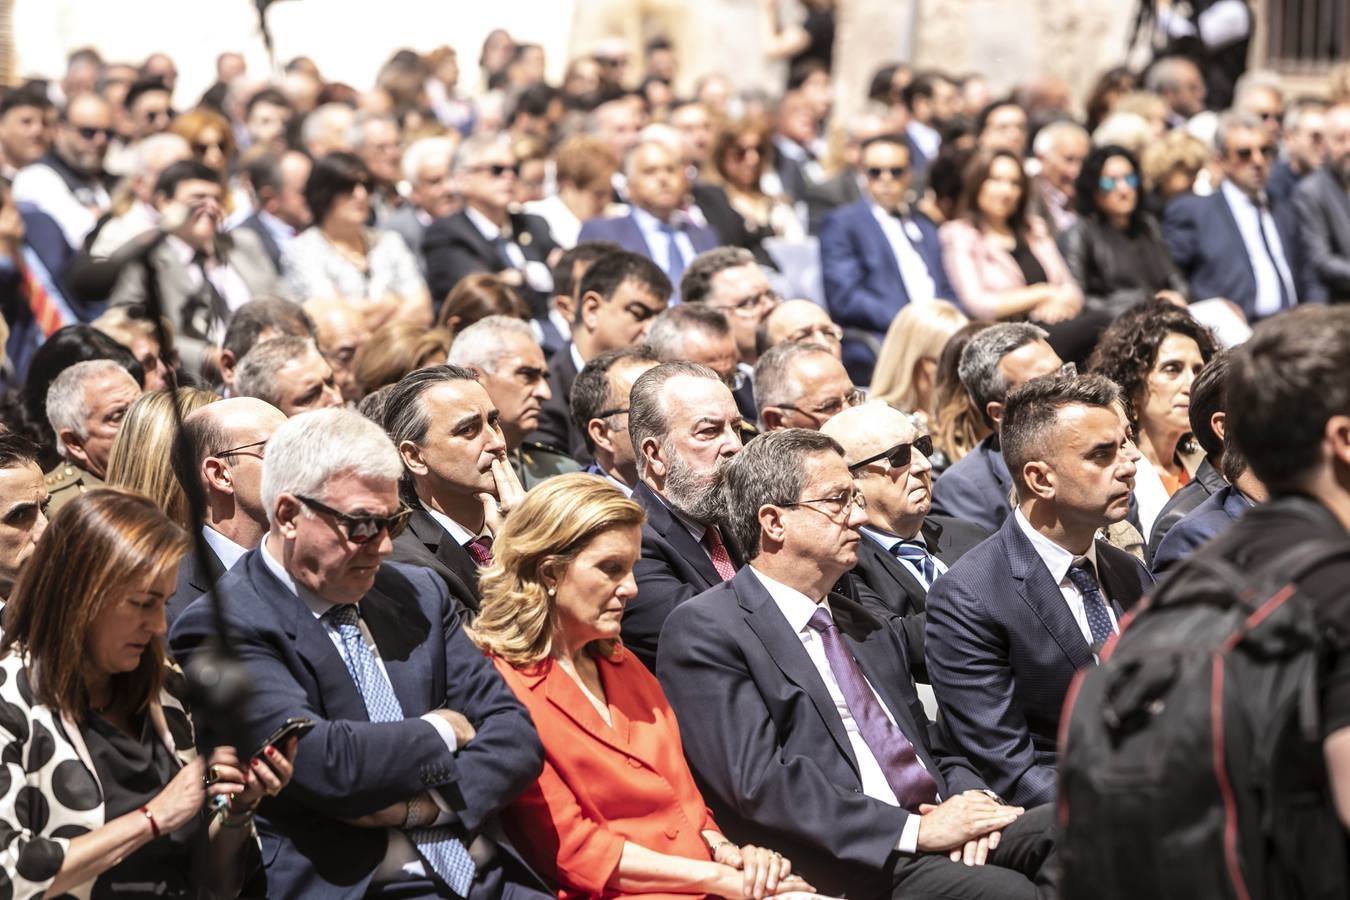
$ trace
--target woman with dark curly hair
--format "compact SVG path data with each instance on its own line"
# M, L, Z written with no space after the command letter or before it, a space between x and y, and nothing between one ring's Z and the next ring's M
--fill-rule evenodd
M1126 411L1142 456L1138 463L1134 491L1142 534L1147 539L1159 512L1169 497L1191 478L1178 453L1190 432L1189 413L1191 384L1216 351L1216 342L1211 332L1184 310L1164 300L1152 300L1130 309L1106 330L1089 362L1090 371L1107 376L1119 385L1126 400Z
M1141 202L1140 166L1133 153L1117 144L1095 148L1086 159L1075 184L1079 216L1075 225L1060 235L1059 244L1070 271L1083 290L1085 306L1114 318L1131 307L1161 294L1167 299L1184 304L1185 281L1172 263L1162 243L1161 228Z

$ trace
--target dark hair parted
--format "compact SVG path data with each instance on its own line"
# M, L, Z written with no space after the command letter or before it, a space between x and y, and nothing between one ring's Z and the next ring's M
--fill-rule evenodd
M1251 339L1233 351L1227 384L1228 404L1226 431L1245 454L1253 472L1274 494L1298 492L1318 466L1327 423L1333 417L1350 415L1350 306L1301 306L1258 325Z
M1132 429L1140 428L1139 411L1142 406L1148 376L1156 362L1160 346L1168 335L1175 333L1189 337L1197 343L1203 360L1207 363L1216 353L1217 343L1212 333L1183 309L1163 300L1151 300L1139 304L1123 313L1102 335L1088 363L1089 371L1106 376L1119 386L1126 401L1126 409Z
M753 560L761 551L759 511L765 505L784 506L800 501L808 480L806 461L813 455L829 452L844 456L843 448L832 438L818 431L794 428L770 432L759 436L724 464L723 479L726 500L725 525L735 543L746 555L747 560Z
M139 495L111 489L99 489L82 494L61 509L44 532L17 583L6 608L5 633L0 653L19 648L28 654L29 680L38 701L80 722L89 708L89 698L85 670L92 630L100 614L111 605L122 603L143 577L153 578L176 567L188 548L188 536L149 500ZM162 637L149 643L136 670L112 675L113 700L126 712L140 712L158 695L166 675L166 660Z
M1211 422L1214 413L1227 410L1226 394L1228 373L1231 356L1230 351L1224 350L1215 354L1196 377L1191 388L1189 412L1189 419L1194 437L1213 464L1224 450L1224 442L1213 429Z
M1000 440L1004 459L1019 491L1025 488L1022 472L1026 462L1045 456L1058 442L1054 427L1061 410L1072 405L1106 408L1113 408L1122 398L1117 384L1100 375L1068 375L1058 374L1037 377L1016 388L1008 395L1001 425Z
M590 265L580 279L578 298L594 291L606 301L610 300L624 283L632 281L648 291L655 297L664 299L670 296L672 289L671 281L653 261L644 256L626 251L620 251L603 255ZM581 323L582 305L578 302L575 314L575 321Z
M37 465L38 459L38 447L28 438L24 435L8 431L0 431L0 469L14 468L27 464Z
M570 409L574 421L583 435L587 449L594 452L594 443L589 434L588 423L605 410L626 407L629 397L614 397L609 379L610 371L618 365L633 362L657 362L658 358L654 350L645 344L634 347L617 348L600 354L587 362L574 380L569 397Z
M1019 196L1007 223L1017 235L1026 232L1027 214L1031 193L1030 179L1021 160L1017 155L1005 150L978 151L967 163L963 173L963 184L956 208L956 215L979 226L983 220L978 203L981 190L985 182L989 180L995 163L1001 159L1010 160L1016 167L1018 174Z
M1100 191L1099 182L1106 164L1111 158L1120 157L1130 164L1132 173L1141 180L1136 192L1136 202L1128 223L1128 232L1132 234L1140 233L1144 223L1146 212L1142 201L1143 195L1142 172L1138 158L1130 150L1115 144L1095 147L1089 152L1075 181L1076 206L1081 216L1104 221L1105 216L1097 202L1097 196Z
M357 185L365 185L369 191L373 183L373 177L369 169L359 156L346 152L332 152L316 159L304 188L304 196L316 224L322 224L329 211L338 198L354 190Z
M697 303L707 301L712 291L712 283L716 276L725 270L755 264L755 258L749 250L741 247L722 246L701 253L692 260L682 276L680 286L682 303Z

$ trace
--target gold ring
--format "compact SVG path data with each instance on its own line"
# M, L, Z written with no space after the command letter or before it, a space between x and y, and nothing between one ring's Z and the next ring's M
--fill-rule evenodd
M206 786L210 786L216 783L220 780L219 772L216 766L211 766L208 770L204 781Z

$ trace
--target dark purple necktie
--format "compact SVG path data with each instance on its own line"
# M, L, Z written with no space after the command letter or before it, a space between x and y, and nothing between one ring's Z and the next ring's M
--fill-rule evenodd
M843 641L828 609L822 605L813 614L807 625L819 633L828 662L861 735L879 764L901 807L916 813L921 803L936 803L937 784L918 758L914 746L888 717L853 656Z

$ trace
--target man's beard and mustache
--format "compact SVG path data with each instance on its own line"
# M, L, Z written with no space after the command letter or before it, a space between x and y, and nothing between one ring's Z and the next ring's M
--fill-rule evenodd
M723 480L724 462L720 462L712 472L700 472L688 463L674 446L668 443L664 449L668 461L663 493L665 500L673 509L689 519L706 524L718 522L724 517L724 503Z

